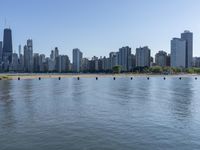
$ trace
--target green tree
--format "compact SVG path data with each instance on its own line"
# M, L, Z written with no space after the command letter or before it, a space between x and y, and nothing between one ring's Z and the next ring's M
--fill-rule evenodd
M150 71L153 73L162 73L163 71L162 67L158 66L154 66L150 68Z
M121 66L115 66L112 68L113 72L114 73L120 73L121 71Z
M170 68L172 69L172 72L176 74L177 73L178 73L182 72L182 68L174 67Z
M194 68L187 68L186 71L187 73L191 74L195 73Z
M192 68L194 69L194 73L198 73L199 75L200 71L200 68Z

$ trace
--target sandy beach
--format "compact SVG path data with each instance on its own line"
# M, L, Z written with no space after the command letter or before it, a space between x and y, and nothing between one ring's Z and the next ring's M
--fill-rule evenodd
M0 79L3 80L8 80L27 79L37 79L42 78L40 79L55 78L90 78L97 78L95 77L102 78L110 78L114 77L119 78L136 77L196 77L200 76L199 74L176 74L172 75L150 74L134 74L130 73L114 74L103 74L99 73L93 74L77 74L67 73L63 74L53 73L40 73L36 74L32 73L28 74L29 73L9 73L7 74L0 74Z

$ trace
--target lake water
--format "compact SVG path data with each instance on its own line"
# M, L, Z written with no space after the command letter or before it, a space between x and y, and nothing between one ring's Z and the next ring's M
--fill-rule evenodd
M142 77L132 79L128 78L116 78L116 81L111 78L100 78L96 81L94 78L69 79L43 79L39 81L38 79L16 81L18 80L0 81L0 150L102 150L159 150L163 149L176 150L200 150L200 79L195 81L194 76L180 79L169 77L165 80L160 77L153 77L148 80Z

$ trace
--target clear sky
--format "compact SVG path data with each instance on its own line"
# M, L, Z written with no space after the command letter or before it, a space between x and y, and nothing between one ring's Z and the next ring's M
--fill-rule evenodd
M19 43L23 46L28 38L32 38L34 43L34 52L43 53L49 55L51 50L56 46L59 48L61 54L67 54L71 58L73 48L80 48L86 57L99 56L108 56L110 51L118 51L119 48L123 46L129 46L132 48L132 52L135 53L135 48L148 45L152 52L153 57L158 50L164 50L170 53L170 41L172 37L179 37L181 32L187 29L194 33L194 56L200 56L200 0L0 0L0 40L3 40L3 29L5 26L5 17L7 21L7 26L10 26L13 32L13 40L14 50L17 51Z

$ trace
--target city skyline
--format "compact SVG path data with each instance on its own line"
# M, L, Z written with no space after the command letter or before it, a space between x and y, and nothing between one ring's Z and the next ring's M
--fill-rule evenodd
M200 11L198 8L199 1L195 0L190 1L182 0L173 1L173 6L172 1L162 2L155 0L150 2L142 0L140 2L129 0L124 1L120 0L116 2L112 0L106 1L104 0L100 2L88 0L83 2L79 0L74 1L70 0L66 1L61 0L58 2L48 1L48 7L46 7L46 1L29 1L29 3L23 0L15 1L8 0L1 3L4 7L0 10L1 15L0 20L1 20L0 29L5 28L4 21L6 17L6 27L11 27L13 32L13 50L18 51L18 44L24 45L26 40L31 37L34 41L34 51L40 53L49 54L50 50L57 46L62 54L70 54L72 49L78 47L87 56L91 58L93 55L100 56L107 54L111 51L117 51L119 47L126 46L130 46L134 51L137 47L148 45L152 51L152 55L155 55L160 49L170 53L170 41L172 37L177 37L179 33L185 30L189 30L195 33L194 38L194 56L200 56L199 46L200 40L200 31L198 17ZM3 33L1 29L0 36L3 37ZM20 5L17 4L21 1ZM156 12L162 12L159 14ZM10 11L5 11L9 9ZM69 55L71 60L71 55Z
M118 51L109 51L109 58L106 55L98 57L96 55L91 58L84 56L82 51L76 47L72 51L72 58L70 63L69 54L60 54L58 47L53 48L50 54L46 55L42 53L35 52L33 46L33 39L27 39L26 45L23 46L23 54L22 52L21 45L19 45L18 53L13 52L12 35L12 30L9 28L4 28L3 42L0 41L0 72L11 72L9 71L17 72L76 72L76 73L83 72L113 72L115 67L120 66L122 72L131 72L139 70L140 72L142 68L149 68L153 66L167 67L184 68L200 67L199 62L199 57L193 57L193 32L186 30L180 34L180 38L172 38L171 43L171 49L170 53L161 50L156 53L154 58L151 54L151 49L147 46L139 47L134 51L128 46L124 46L118 49Z

